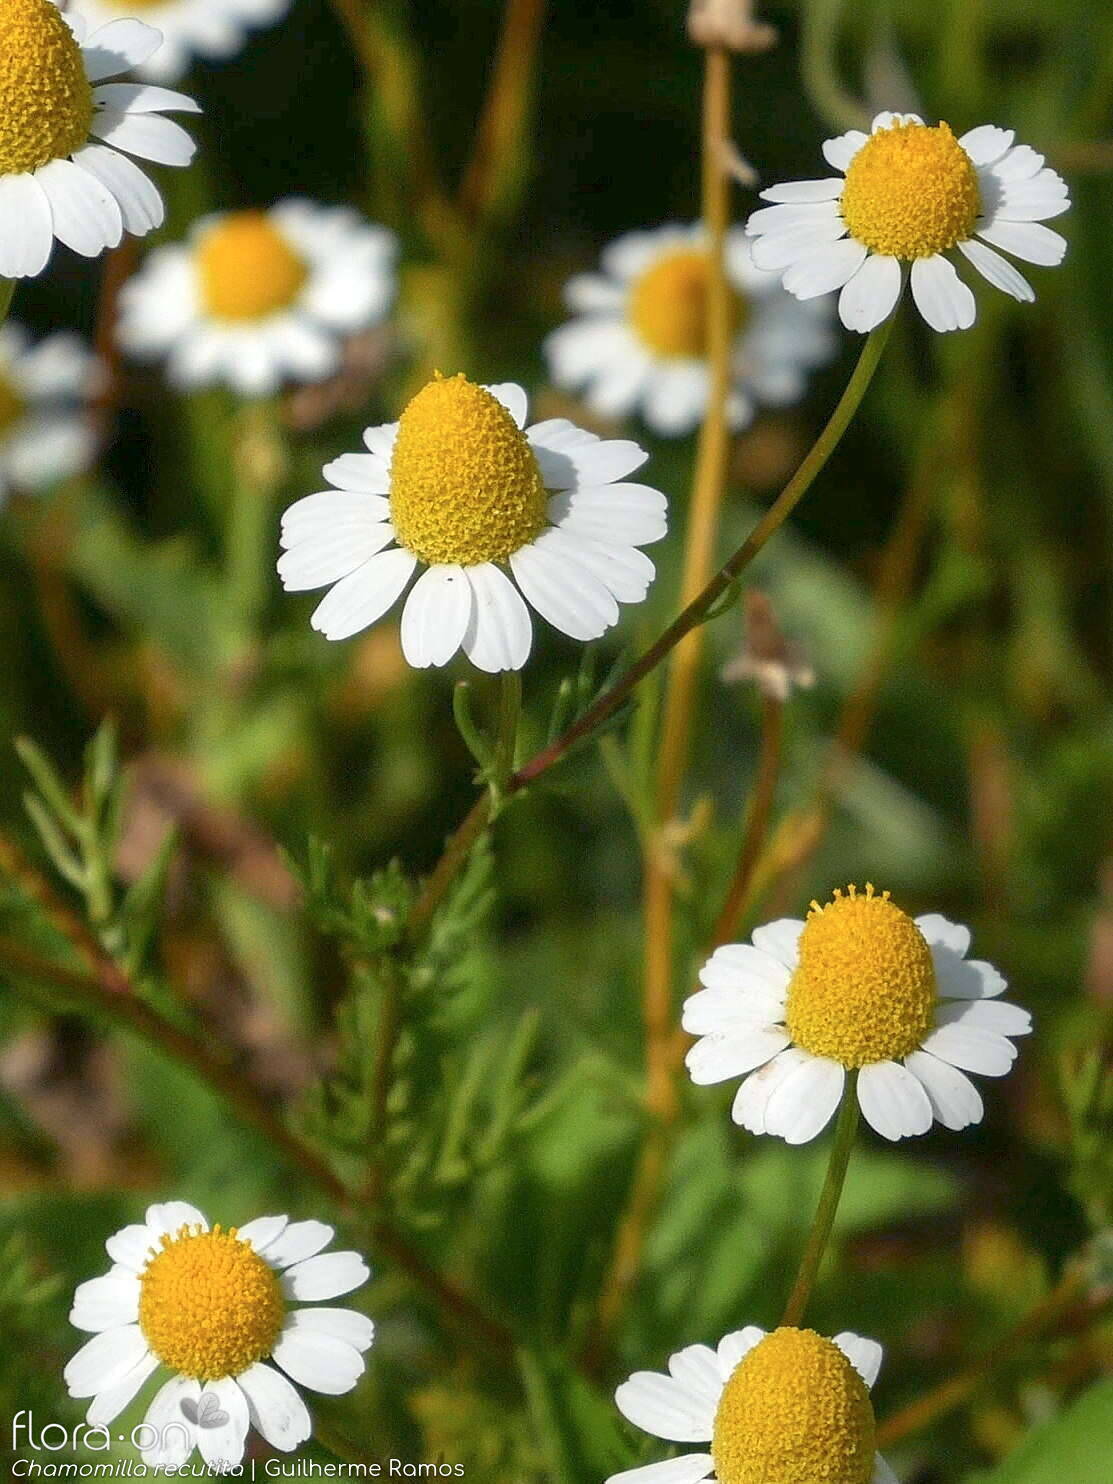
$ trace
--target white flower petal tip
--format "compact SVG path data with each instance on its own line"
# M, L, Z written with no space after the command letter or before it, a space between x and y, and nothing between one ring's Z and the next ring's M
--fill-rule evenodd
M870 1389L879 1372L883 1352L876 1342L846 1331L830 1340L807 1330L784 1326L771 1335L754 1325L724 1336L715 1348L698 1343L670 1355L667 1372L637 1371L616 1389L615 1404L624 1418L646 1434L672 1444L710 1444L709 1451L691 1452L612 1475L608 1484L698 1484L714 1473L713 1457L725 1439L720 1429L728 1429L726 1438L738 1439L737 1390L732 1394L729 1383L743 1361L749 1372L747 1383L758 1384L764 1370L788 1410L811 1417L816 1427L823 1427L824 1404L811 1393L814 1360L824 1355L828 1369L836 1346ZM849 1444L843 1424L835 1422L830 1439L833 1460ZM859 1380L840 1364L837 1368L848 1398L861 1395ZM770 1464L768 1478L780 1477L785 1455L771 1452L758 1462ZM886 1480L886 1474L878 1472L873 1479Z
M143 1463L159 1470L183 1469L196 1449L209 1469L222 1474L236 1469L244 1459L250 1427L280 1452L292 1452L311 1436L311 1418L297 1386L334 1396L351 1389L362 1376L375 1333L373 1321L356 1310L319 1304L315 1301L348 1293L366 1282L370 1271L358 1252L325 1252L334 1229L316 1221L291 1222L285 1214L261 1216L238 1228L211 1227L202 1211L184 1201L151 1204L144 1220L110 1236L105 1246L115 1265L108 1273L77 1286L70 1321L91 1334L65 1367L64 1380L71 1396L90 1399L86 1418L91 1427L108 1427L136 1397L159 1368L175 1370L175 1363L197 1364L197 1346L206 1350L203 1362L210 1377L205 1383L174 1373L153 1396L145 1417L150 1445L142 1449ZM158 1304L142 1305L148 1283L158 1288ZM181 1362L176 1355L184 1336L189 1338ZM258 1294L258 1303L245 1303L245 1294Z
M531 609L568 638L588 643L619 623L622 606L644 601L656 572L640 549L665 535L667 507L660 491L625 480L648 456L630 440L603 440L559 418L526 427L527 398L517 385L477 386L461 377L436 378L412 399L399 423L365 430L363 454L345 454L324 467L333 490L305 496L282 516L278 570L286 590L330 587L309 622L329 640L346 639L383 616L417 576L401 610L402 655L413 668L442 667L461 653L478 669L494 674L523 668L534 646ZM511 462L511 496L499 492L496 517L481 495L492 474L480 451L488 426L493 445ZM475 436L462 439L450 430L470 426Z
M223 383L245 399L272 395L284 385L311 385L337 372L346 338L385 321L396 293L395 238L383 228L369 224L354 211L290 197L266 211L249 210L220 213L195 222L185 242L156 249L121 292L118 337L127 353L136 358L164 362L169 380L184 389ZM389 488L387 468L379 452L346 456L325 467L325 478L346 491L383 496ZM161 96L165 89L147 88L141 92Z
M15 279L37 276L48 266L55 240L90 259L118 245L125 232L142 237L162 221L162 203L155 186L128 155L172 165L187 164L195 147L181 127L163 115L169 111L197 113L198 104L181 93L115 80L152 55L161 43L161 32L140 22L117 19L86 34L89 17L76 18L44 6L26 34L25 45L42 49L42 101L53 121L45 139L37 136L34 154L42 163L0 175L0 277ZM80 112L79 94L61 81L81 68L93 94L91 118ZM61 69L46 62L47 55L70 53ZM22 123L18 106L7 124L18 132ZM27 127L42 128L32 119Z
M754 929L751 943L718 947L699 972L700 989L684 1002L681 1026L696 1039L684 1058L693 1083L703 1085L740 1079L731 1108L732 1122L755 1135L774 1135L793 1145L811 1141L830 1125L854 1073L856 1099L866 1124L890 1142L926 1134L935 1122L954 1132L979 1122L984 1112L982 1097L968 1075L1005 1076L1018 1056L1012 1039L1029 1034L1033 1024L1027 1010L1001 999L1006 981L990 963L965 958L971 943L970 930L933 913L912 920L885 894L868 887L865 893L836 891L832 902L814 908L806 924L789 918ZM872 989L859 998L842 973L829 982L821 966L830 943L838 963L846 962L843 924L855 924L853 938L873 965L861 984L874 983L877 954L893 954L888 980L895 1006L906 1010L919 1041L910 1051L908 1032L894 1031L893 1004L882 1005L876 1023L871 1022ZM840 1031L831 1014L840 994L846 998L845 1024ZM807 973L801 967L802 944L812 943ZM879 936L870 946L874 922Z
M599 273L581 274L568 282L565 297L575 316L550 334L544 347L553 383L581 396L591 411L605 419L638 415L659 437L687 437L700 425L710 393L705 326L684 309L706 284L708 265L705 235L698 224L628 233L603 251ZM743 228L729 232L724 253L729 286L741 312L733 353L733 377L727 416L735 431L747 425L759 406L786 406L803 396L809 372L834 354L830 306L803 307L781 291L776 281L758 267ZM829 182L821 182L818 195L791 193L785 201L821 201L831 211ZM791 212L796 208L787 204L770 209Z
M1020 302L1033 302L1036 293L1025 277L994 248L1048 267L1061 262L1066 245L1061 235L1039 224L1070 209L1067 184L1028 145L1015 145L1013 132L990 124L970 130L957 140L946 125L929 126L913 114L881 113L874 119L870 135L856 130L823 143L823 158L842 175L836 178L778 184L761 191L762 199L775 204L752 213L746 227L758 267L779 275L785 289L805 301L839 290L839 316L846 328L862 334L874 330L893 313L906 280L921 318L938 334L971 328L976 318L975 296L954 270L953 255L966 259L984 280ZM885 197L888 171L893 184L892 210Z

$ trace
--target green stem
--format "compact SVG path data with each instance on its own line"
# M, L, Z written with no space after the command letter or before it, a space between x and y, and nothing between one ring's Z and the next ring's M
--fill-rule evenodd
M230 608L244 631L244 637L252 637L266 602L274 560L273 501L283 478L286 455L284 437L276 401L248 405L240 409L233 432L233 491L227 531L227 578Z
M522 683L520 670L508 670L502 672L501 681L498 726L492 768L492 787L496 797L496 809L505 796L514 768L517 737L522 705Z
M859 1122L859 1108L857 1094L857 1071L851 1071L847 1077L837 1122L826 1176L807 1245L781 1321L783 1326L798 1326L804 1315L830 1235L842 1192Z

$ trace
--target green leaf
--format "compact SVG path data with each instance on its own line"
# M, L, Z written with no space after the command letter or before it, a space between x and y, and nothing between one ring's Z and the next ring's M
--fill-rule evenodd
M1034 1429L1024 1442L995 1469L971 1477L967 1484L1061 1484L1065 1480L1072 1484L1109 1484L1113 1433L1113 1378L1096 1384L1053 1420Z

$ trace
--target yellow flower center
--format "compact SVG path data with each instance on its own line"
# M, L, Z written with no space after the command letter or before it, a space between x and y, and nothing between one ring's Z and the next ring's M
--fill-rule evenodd
M0 8L0 175L32 172L56 158L68 157L87 141L93 113L92 91L78 44L57 7L48 0L4 0Z
M184 1225L174 1236L163 1236L160 1250L151 1260L140 1278L139 1325L151 1349L165 1366L178 1373L202 1381L236 1376L269 1354L278 1338L284 1317L284 1302L277 1275L232 1228L226 1232L218 1225L208 1232Z
M632 287L628 310L629 323L643 344L660 356L671 358L703 358L707 355L709 264L708 254L698 248L671 253L661 258L640 275ZM745 319L746 307L740 295L731 288L732 333L737 333Z
M214 318L241 322L261 319L294 303L309 273L305 262L262 211L247 210L228 214L206 232L197 249L197 266L203 303Z
M848 168L841 200L842 215L853 237L877 253L908 261L937 254L970 237L982 206L975 166L946 123L933 127L910 122L876 131L860 149Z
M460 375L447 379L438 375L413 398L402 413L392 457L390 477L390 510L398 541L426 563L470 565L503 560L535 538L545 526L547 494L533 450L507 410L491 393Z
M723 1390L715 1418L711 1448L718 1484L862 1484L869 1484L875 1463L875 1421L868 1390L859 1374L833 1342L809 1330L782 1328L765 1337L740 1361Z
M877 895L869 884L863 896L851 885L846 895L836 890L833 901L821 907L814 901L799 940L799 963L787 991L786 1024L795 1043L816 1056L831 1058L850 1068L905 1056L918 1047L932 1025L937 986L929 945L913 920L892 903L887 892Z
M0 436L4 435L23 415L27 408L23 398L9 379L0 371Z

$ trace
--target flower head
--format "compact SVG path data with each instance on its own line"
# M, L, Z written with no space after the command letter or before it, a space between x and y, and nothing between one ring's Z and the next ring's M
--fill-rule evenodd
M640 410L648 426L661 435L681 435L692 431L701 420L709 395L707 298L710 266L703 229L699 225L634 232L617 239L602 254L602 273L575 276L566 287L566 301L577 316L548 336L545 348L554 382L567 388L584 390L589 408L603 417L624 416ZM801 305L784 293L775 277L755 269L743 230L737 228L728 234L726 250L734 341L732 386L727 413L735 430L747 425L758 405L783 406L802 396L807 371L827 358L833 349L827 305Z
M328 1395L350 1391L364 1370L363 1355L374 1339L372 1321L350 1309L294 1307L301 1302L331 1299L361 1286L370 1274L362 1258L353 1252L324 1253L334 1230L316 1221L290 1222L286 1216L262 1217L237 1230L211 1226L197 1209L180 1201L148 1207L144 1223L123 1228L105 1243L114 1265L107 1275L81 1284L75 1294L70 1323L94 1335L68 1363L64 1374L71 1396L92 1398L87 1415L91 1427L107 1427L161 1366L174 1373L153 1398L145 1418L151 1443L142 1452L148 1467L182 1468L196 1446L209 1466L227 1470L241 1463L249 1422L274 1448L290 1452L310 1436L312 1420L292 1381Z
M670 1356L667 1375L639 1371L616 1389L616 1404L627 1419L652 1435L671 1442L709 1444L709 1452L689 1454L612 1476L609 1484L697 1484L710 1477L724 1484L833 1484L895 1484L895 1476L875 1449L876 1428L870 1392L881 1365L881 1345L846 1331L830 1340L810 1330L784 1327L769 1334L754 1325L723 1337L716 1350L696 1343Z
M163 222L163 203L154 185L126 156L185 166L193 156L194 146L185 131L162 114L172 111L198 112L197 105L183 94L106 79L117 78L155 52L161 33L135 20L120 19L85 36L85 21L77 15L63 15L51 0L5 0L0 12L0 279L39 275L47 264L55 238L88 258L119 244L125 230L141 237Z
M140 76L158 82L175 82L185 73L193 56L209 60L224 60L236 55L244 48L249 30L273 24L288 12L292 0L81 0L81 10L91 26L105 25L118 18L139 13L163 34L162 45L141 65Z
M460 648L480 668L492 672L522 668L531 649L532 627L525 601L562 632L582 641L596 638L618 621L620 603L641 602L654 575L654 565L637 549L665 533L665 498L650 487L623 481L648 457L634 442L602 440L561 418L526 427L527 395L515 384L481 387L460 376L434 378L407 404L398 423L365 431L367 453L344 455L323 469L334 488L299 500L283 516L279 573L288 591L331 586L312 616L312 624L330 640L345 639L377 620L400 597L420 563L424 568L402 609L401 636L405 657L415 667L446 664Z
M907 267L916 306L929 326L941 332L967 328L975 321L975 299L946 254L956 250L989 282L1021 301L1033 301L1035 292L1016 268L995 247L1034 264L1057 265L1067 248L1061 235L1039 223L1069 209L1067 185L1031 147L1014 144L1014 132L987 124L956 137L946 122L930 127L914 114L881 113L874 119L870 135L856 129L823 144L825 159L842 174L824 179L777 185L761 193L772 205L753 213L746 226L758 267L781 273L784 288L804 301L840 289L839 314L846 327L862 332L873 329L893 311L902 290Z
M732 1110L734 1121L752 1132L774 1134L793 1144L812 1140L829 1122L842 1096L847 1071L857 1072L857 1096L863 1115L878 1133L891 1140L926 1132L934 1120L956 1131L982 1119L983 1101L965 1071L998 1077L1008 1072L1017 1054L1010 1038L1028 1033L1032 1025L1027 1011L997 998L1005 988L1004 978L987 962L966 959L970 930L934 914L911 919L884 893L850 887L822 906L814 902L806 922L784 919L754 930L752 945L734 944L717 949L699 975L704 988L685 1001L682 1026L699 1038L686 1059L693 1081L705 1085L743 1076Z
M244 210L212 215L195 224L186 243L158 247L121 293L118 338L127 350L140 357L166 357L170 378L184 387L224 381L244 396L270 395L288 378L310 383L333 373L340 363L344 337L382 321L394 300L396 240L386 229L368 224L349 208L326 208L307 201L287 200L266 211Z
M100 383L101 366L77 335L58 331L33 346L24 330L9 322L0 327L0 503L11 489L38 491L88 468L95 452L87 405Z

